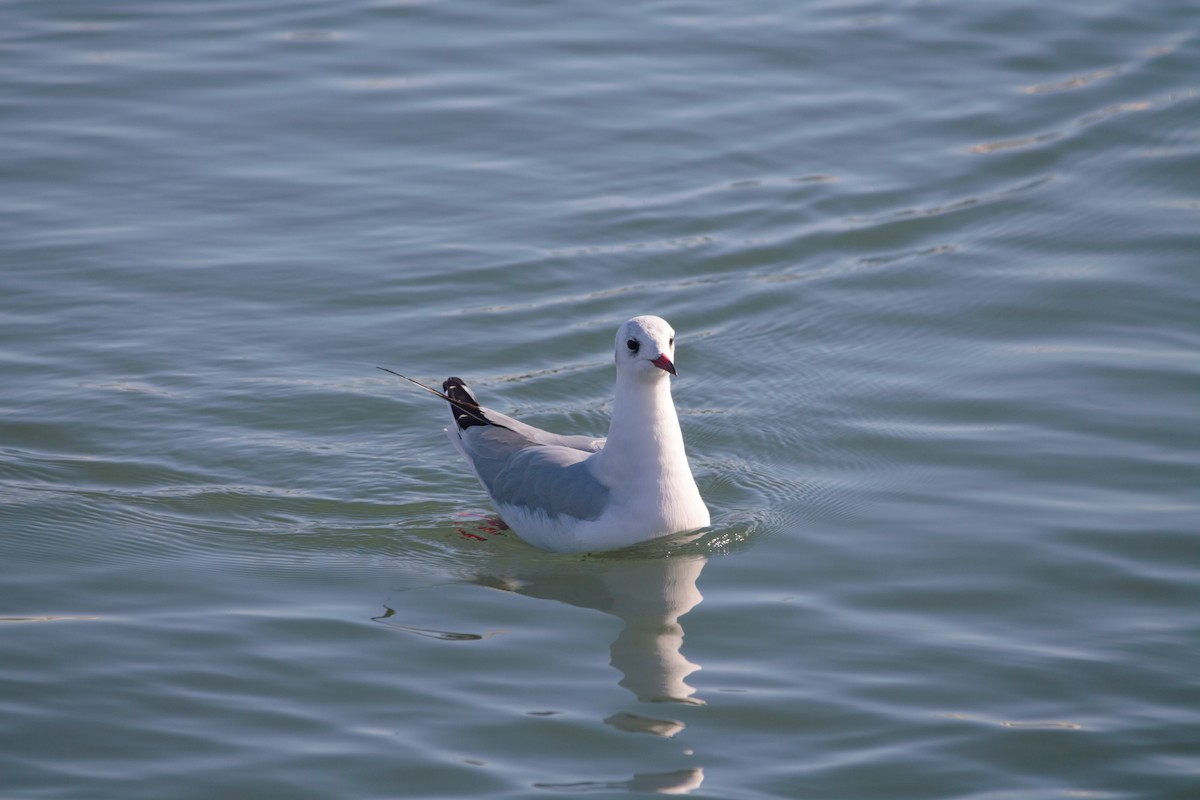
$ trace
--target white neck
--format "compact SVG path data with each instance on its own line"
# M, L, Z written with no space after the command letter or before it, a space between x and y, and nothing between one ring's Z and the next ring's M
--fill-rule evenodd
M597 477L612 487L628 481L653 481L662 485L670 480L681 468L690 479L679 421L672 398L670 381L664 374L661 378L645 380L635 377L617 381L612 417L607 442L597 457Z

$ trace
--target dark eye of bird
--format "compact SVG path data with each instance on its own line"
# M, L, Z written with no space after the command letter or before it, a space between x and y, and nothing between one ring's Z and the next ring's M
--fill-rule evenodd
M674 345L674 337L671 337L669 340L669 346L673 347Z
M635 338L631 338L627 340L626 344L629 351L633 353L637 353L641 344Z

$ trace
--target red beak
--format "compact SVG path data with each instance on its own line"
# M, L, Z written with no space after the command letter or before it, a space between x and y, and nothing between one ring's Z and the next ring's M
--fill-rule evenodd
M678 374L671 360L665 355L660 355L659 357L651 361L651 363L660 368L675 376Z

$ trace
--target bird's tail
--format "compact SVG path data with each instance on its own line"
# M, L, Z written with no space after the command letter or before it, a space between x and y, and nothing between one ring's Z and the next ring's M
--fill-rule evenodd
M380 370L404 379L426 391L447 401L450 405L457 427L462 430L475 425L491 425L495 424L487 419L477 400L463 381L456 377L448 378L443 384L443 391L439 391L409 377L384 367L376 367Z
M477 425L486 425L490 424L484 415L477 400L466 384L459 377L449 377L444 381L442 386L445 397L451 405L452 414L459 429L464 430L469 427Z

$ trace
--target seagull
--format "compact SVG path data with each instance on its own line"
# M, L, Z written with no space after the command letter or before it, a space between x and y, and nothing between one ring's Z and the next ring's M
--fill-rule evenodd
M481 405L461 378L449 377L440 391L423 387L449 401L454 424L444 431L480 481L505 524L527 543L554 552L583 552L615 549L671 534L707 527L711 520L687 461L683 438L671 393L670 376L678 375L674 364L675 332L666 321L656 316L637 316L620 325L615 338L616 387L608 437L600 439L582 435L559 435L524 423Z

